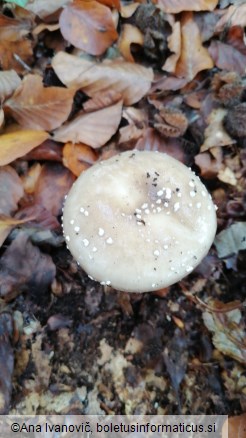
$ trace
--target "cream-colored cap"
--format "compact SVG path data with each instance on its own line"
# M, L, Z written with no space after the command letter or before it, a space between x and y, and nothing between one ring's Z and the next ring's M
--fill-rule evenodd
M118 290L133 292L144 292L156 290L166 287L178 281L191 272L201 261L208 251L213 242L216 231L216 220L215 207L208 192L198 177L187 167L168 155L156 152L140 151L135 150L119 154L105 161L101 161L82 173L72 187L65 201L63 217L64 233L67 245L73 256L90 277L105 285L109 285Z

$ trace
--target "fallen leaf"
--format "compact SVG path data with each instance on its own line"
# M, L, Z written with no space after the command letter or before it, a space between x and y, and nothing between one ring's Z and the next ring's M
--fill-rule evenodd
M146 68L138 64L129 63L119 60L106 60L101 63L95 63L60 51L52 60L52 66L60 80L69 87L75 87L82 90L91 97L100 92L113 89L122 95L125 105L130 105L139 101L142 97L146 95L150 88L153 77L153 70L150 68Z
M7 97L11 95L21 83L21 80L17 73L13 70L10 70L6 71L0 71L0 97L2 102Z
M209 115L207 122L209 126L205 130L205 140L201 147L201 152L204 152L208 150L213 147L219 146L223 146L230 145L236 142L227 133L224 128L223 123L224 118L228 111L222 108L218 108L213 110Z
M101 55L105 52L118 37L118 35L114 25L110 9L102 4L94 0L87 1L79 0L76 0L64 7L59 20L61 32L64 38L76 47L96 56Z
M219 33L223 31L226 25L226 27L228 27L239 26L243 28L246 26L246 7L245 3L240 5L232 5L228 7L230 8L225 9L224 13L223 14L217 23L215 27L215 31Z
M17 206L20 199L23 197L24 193L22 182L17 173L11 166L0 167L0 214L9 215L17 210Z
M214 241L214 244L217 250L219 258L225 258L237 253L241 250L246 250L246 222L237 222L232 225L228 228L220 232L216 237Z
M11 315L5 311L0 314L0 389L1 393L0 402L0 415L8 414L10 405L12 388L12 376L14 368L14 357L13 348L11 344L13 333L13 320Z
M229 306L234 303L228 303L225 305L217 301L212 301L208 304L216 309L216 312L211 313L207 311L203 313L203 320L206 327L213 335L213 343L218 350L232 358L244 364L246 363L246 349L245 338L246 334L244 330L244 326L241 311L237 309L225 312L224 306ZM219 312L220 308L222 312Z
M44 18L50 15L51 15L71 2L71 0L57 0L53 2L49 0L37 0L30 2L29 0L25 8L26 9L32 12L36 15L43 19Z
M169 51L173 53L168 57L163 66L162 69L170 73L175 73L176 67L176 65L181 53L181 42L182 44L181 37L181 33L180 22L175 22L173 25L172 31L171 35L167 38Z
M88 146L83 144L74 144L69 142L64 145L63 151L63 162L64 166L68 168L74 175L78 177L80 173L90 167L96 161L98 157L95 151Z
M42 206L53 215L56 217L61 214L65 195L67 194L71 187L75 179L69 170L65 168L61 164L57 163L48 163L43 166L36 184L34 198L34 203Z
M235 186L237 185L237 179L234 173L229 167L226 167L222 169L218 172L218 179L223 182L230 185Z
M10 163L26 154L46 140L50 135L44 131L27 130L23 130L1 135L0 136L0 167Z
M202 153L195 156L195 161L196 165L200 168L201 174L202 177L208 179L212 179L217 176L218 173L223 167L221 160L215 159L212 157L210 153Z
M123 25L118 43L119 50L120 52L126 60L127 61L131 62L135 62L133 55L132 57L131 48L131 44L137 44L141 46L142 46L144 41L144 37L142 33L137 27L130 24L126 24L124 25Z
M120 101L113 105L97 111L89 113L82 113L73 120L69 122L54 132L54 139L63 142L84 143L94 148L98 148L102 146L114 135L118 128L121 119L122 105L122 101Z
M8 216L2 215L0 213L0 248L10 232L12 228L13 228L17 225L19 225L29 221L30 220L34 219L34 217L23 219L16 219Z
M245 73L246 55L242 53L230 45L221 42L217 40L213 40L210 45L208 49L209 53L213 60L215 65L219 68L223 70L236 72L241 75Z
M42 77L37 75L27 75L20 86L12 97L5 102L5 106L10 112L13 117L17 120L19 124L29 129L42 130L52 130L60 126L67 119L72 107L74 90L61 87L44 87L42 81Z
M246 435L246 413L242 413L241 415L230 417L228 419L223 426L222 431L222 438L244 438Z
M191 81L195 77L197 73L203 70L213 68L213 61L207 49L202 46L201 38L199 29L196 23L193 19L193 15L191 12L187 12L182 15L181 24L181 55L177 63L175 73L179 77L183 77Z
M177 13L185 11L210 11L214 10L218 3L218 0L158 0L157 4L164 12L169 13Z
M4 297L8 300L25 291L27 292L31 290L37 293L44 292L47 287L48 287L55 277L56 269L54 264L50 256L41 252L39 248L33 245L24 231L21 231L8 247L1 258L0 265L0 296Z
M32 45L32 41L26 37L31 29L30 22L29 20L20 20L13 18L7 17L6 15L0 14L0 61L1 69L4 70L14 69L18 73L24 71L23 63L31 63L33 54Z
M83 106L84 111L89 112L95 111L112 105L117 102L122 98L121 94L116 91L112 90L110 90L99 92L92 98L85 102Z
M21 177L23 186L26 194L33 194L35 190L36 184L41 172L42 168L43 167L39 164L41 163L36 162L29 168L25 174Z
M115 8L119 10L121 7L120 0L96 0L100 3L106 6L109 6L111 8Z
M25 156L25 160L31 161L35 160L40 161L46 160L44 161L55 161L62 162L62 149L60 145L56 142L50 139L44 141L41 145L33 149L27 154Z

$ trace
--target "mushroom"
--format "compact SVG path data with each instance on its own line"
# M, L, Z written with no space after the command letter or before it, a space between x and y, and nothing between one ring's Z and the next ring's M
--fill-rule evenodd
M213 242L216 230L216 220L215 207L209 194L199 178L188 168L180 162L166 154L155 152L133 150L119 154L107 160L99 162L81 174L74 184L65 200L63 219L64 235L68 247L74 257L91 279L97 280L103 285L109 285L118 290L132 292L144 292L157 290L172 285L191 272L201 261L208 251Z

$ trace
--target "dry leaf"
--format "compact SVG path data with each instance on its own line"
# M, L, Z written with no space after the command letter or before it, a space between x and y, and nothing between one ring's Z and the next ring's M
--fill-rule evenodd
M63 142L84 143L94 148L98 148L102 146L114 135L118 128L121 119L122 105L122 101L120 101L113 105L97 111L89 113L82 113L73 120L60 128L54 132L54 139Z
M201 147L201 152L204 152L212 147L229 145L235 143L235 139L234 141L225 130L223 126L223 121L225 116L227 112L224 108L213 109L208 118L208 126L205 131L205 141Z
M0 136L0 167L10 163L16 159L21 157L26 154L46 140L49 136L46 132L42 131L26 130L21 131L17 131L12 133L6 134Z
M203 70L213 68L213 61L209 54L208 50L202 46L201 38L199 29L196 23L193 19L193 14L190 12L188 12L183 14L181 21L181 36L182 40L181 49L181 55L177 63L175 74L179 77L183 77L191 81L195 77L197 73Z
M5 106L10 112L13 117L23 126L29 129L52 130L60 126L67 118L71 110L73 101L74 90L61 87L44 87L42 83L42 77L37 75L27 75L23 80L22 85L18 88L13 96L5 102Z
M41 163L36 162L28 169L27 173L22 176L22 181L24 189L27 194L33 194L35 190L35 187L41 172L42 168L43 167L39 164Z
M144 41L144 37L142 33L137 27L130 24L126 24L124 25L123 25L118 43L118 46L121 53L126 60L127 61L131 62L135 62L133 57L131 53L131 44L137 44L142 46Z
M64 145L63 151L63 163L75 176L79 176L81 172L88 168L96 161L98 157L95 151L88 146L83 144L74 144L69 142Z
M246 413L242 413L241 415L230 417L228 419L223 426L222 431L222 438L245 438L246 434Z
M34 217L33 216L28 218L22 219L16 219L8 216L2 215L0 213L0 248L7 237L11 230L13 228L17 225L19 225L27 222L34 219Z
M214 10L218 3L218 0L158 0L157 4L164 12L169 13L177 13L185 11L210 11Z
M120 1L121 0L96 0L100 3L106 6L109 6L110 8L114 8L119 10L121 6Z
M66 5L72 1L70 0L58 0L54 1L46 0L37 0L33 1L28 1L27 5L24 8L28 10L39 16L40 18L44 18L54 13L65 6Z
M90 112L105 108L106 107L110 106L122 99L122 98L121 94L116 91L112 90L102 91L103 92L98 92L95 96L84 103L83 108L85 112Z
M220 258L226 258L230 256L235 254L237 255L240 250L246 250L246 222L237 222L232 225L228 228L220 232L216 237L214 243Z
M22 182L15 170L10 166L0 167L0 214L9 215L17 209L17 205L19 201L24 195L24 191L22 186Z
M0 296L5 297L5 299L12 299L17 295L24 291L28 292L31 289L36 291L38 294L41 290L43 294L45 290L48 287L55 277L56 269L51 257L41 252L39 248L33 245L24 231L21 231L8 247L1 258L0 269Z
M59 163L48 163L43 166L36 184L34 198L34 203L42 206L55 217L59 216L61 213L65 195L67 194L71 187L75 179L71 173Z
M234 47L217 40L213 40L210 45L208 50L216 66L217 67L223 70L236 72L241 75L245 74L246 59L246 55L242 53Z
M122 2L121 7L121 9L120 13L122 18L130 18L135 12L138 7L139 7L140 3L138 3L134 2L136 3L124 4Z
M31 40L27 39L26 37L30 30L30 22L27 20L19 20L0 14L0 65L2 70L6 70L13 69L18 73L24 70L22 63L26 63L29 64L32 60L33 51L32 50L32 44ZM23 62L19 62L20 59Z
M220 170L217 175L219 180L227 184L231 184L229 185L235 186L237 185L237 181L236 177L234 173L229 167L225 167L225 168Z
M245 334L242 315L239 309L223 312L225 309L234 303L225 304L215 301L211 301L212 302L208 304L218 310L221 308L222 312L210 313L207 311L203 313L203 317L204 323L208 330L213 333L213 343L218 350L232 358L242 363L246 364L246 353Z
M67 5L63 10L60 16L60 26L61 32L64 38L77 48L81 49L93 55L102 55L105 51L118 37L113 21L111 12L109 8L93 0L88 1L80 0L74 0L72 3Z
M195 161L196 165L200 168L201 174L201 176L207 179L212 179L217 176L218 172L223 168L223 165L220 159L214 159L211 155L210 153L202 153L195 156Z
M230 8L225 9L224 13L217 23L215 27L215 31L217 32L221 32L224 30L225 26L233 27L234 26L239 26L243 28L246 26L246 4L241 4L243 5L232 5L228 7Z
M171 35L167 38L169 51L173 53L168 57L163 66L162 69L170 73L175 73L176 67L177 62L180 56L181 50L181 33L180 22L175 22L173 25L172 31Z
M153 70L150 68L146 68L140 65L117 60L106 60L101 63L95 63L60 51L52 60L52 66L60 80L66 85L76 87L77 89L81 88L85 93L91 97L100 92L112 89L122 94L125 105L130 105L139 101L149 91L153 77Z
M21 80L17 73L13 70L10 70L6 71L0 71L0 98L2 102L7 97L11 95L21 83Z

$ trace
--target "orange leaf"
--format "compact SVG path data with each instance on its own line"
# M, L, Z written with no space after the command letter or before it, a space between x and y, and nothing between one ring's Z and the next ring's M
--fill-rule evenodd
M184 11L210 11L214 10L218 3L218 0L158 0L157 4L164 12L169 13L178 13Z
M120 4L120 0L96 0L100 3L111 8L117 8L115 9L119 10L121 5Z
M98 148L102 146L115 134L121 119L122 105L122 101L120 101L113 105L97 111L89 113L83 113L67 124L58 129L55 133L54 137L55 141L79 143L79 142L84 143L94 148Z
M122 61L116 60L111 61L107 60L99 64L63 52L59 52L52 60L52 66L59 78L65 85L77 87L77 89L82 88L85 93L91 97L95 95L99 92L113 89L122 95L125 105L130 105L137 102L149 91L153 77L153 70L150 68L146 68L138 64L134 64Z
M60 16L60 24L61 32L64 38L76 47L85 51L93 55L100 55L104 53L109 46L117 39L118 35L114 25L110 9L94 0L74 0L73 2L65 7Z
M213 68L213 61L209 54L208 50L202 46L201 38L199 29L197 25L193 19L193 14L190 12L185 12L181 20L181 36L182 38L181 55L178 61L175 72L177 76L186 78L190 81L195 77L197 73L205 69Z
M121 53L127 61L131 62L135 62L133 57L131 53L131 44L133 43L141 45L143 45L144 39L144 37L140 30L136 27L130 24L125 24L122 28L121 35L118 44L119 49Z
M97 155L95 151L88 146L84 144L74 144L69 142L64 145L63 151L63 163L75 176L79 176L81 173L83 171L90 167L97 159Z
M23 126L30 129L52 130L60 126L67 118L71 110L73 100L74 90L61 87L43 87L41 76L35 75L26 75L22 83L13 96L5 102L5 107L8 108L12 116Z
M24 130L22 131L17 131L12 133L6 134L0 136L0 166L8 164L20 157L31 151L31 150L39 145L49 137L47 133L43 131Z

